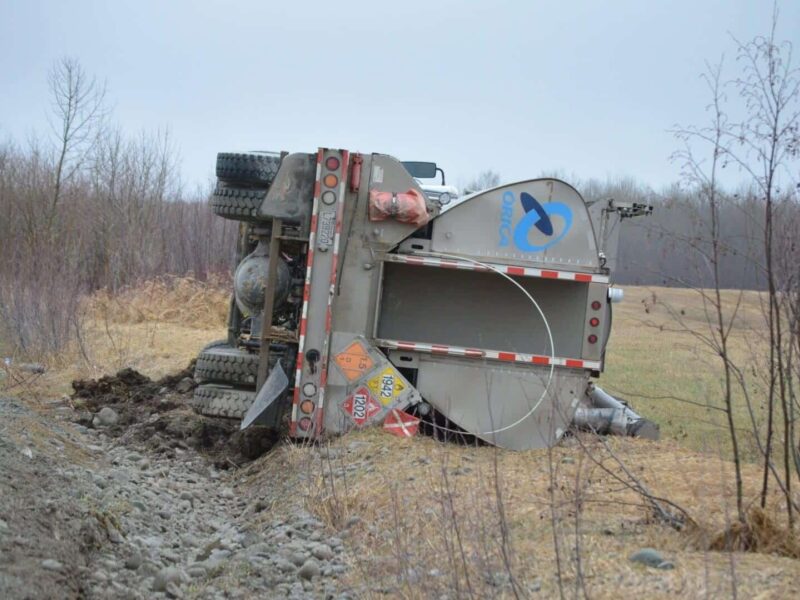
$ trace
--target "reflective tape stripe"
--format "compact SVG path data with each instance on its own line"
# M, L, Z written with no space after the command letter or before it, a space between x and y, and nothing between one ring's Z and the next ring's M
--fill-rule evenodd
M319 210L320 189L320 181L322 165L323 149L318 149L317 160L314 193L308 247L306 259L307 264L304 284L302 314L301 319L301 329L298 341L298 347L294 390L290 426L290 435L294 436L297 431L297 415L300 398L300 385L304 355L304 348L307 318L308 314L308 305L310 298L310 289L316 233L316 223Z
M513 276L543 278L565 280L589 283L610 283L608 275L586 273L579 273L568 271L508 265L484 263L503 273ZM481 265L469 262L415 255L401 254L388 254L384 256L385 261L405 264L487 272L493 271Z
M437 344L419 343L395 340L378 339L374 341L377 346L390 349L421 352L429 354L433 354L479 358L524 364L530 364L547 366L551 365L573 368L597 370L601 368L601 361L595 361L540 355L452 346Z
M325 329L325 340L322 353L319 393L316 414L316 427L315 432L317 436L322 433L325 396L328 372L328 359L332 321L332 305L338 277L338 268L340 237L343 219L345 195L345 183L349 161L349 154L348 150L341 150L341 170L339 180L335 229L332 251L332 261L326 310Z

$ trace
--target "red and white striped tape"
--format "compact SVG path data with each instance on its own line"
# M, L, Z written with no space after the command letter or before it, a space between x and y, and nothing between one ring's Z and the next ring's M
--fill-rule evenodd
M325 340L322 351L320 381L316 413L316 434L318 435L322 433L324 403L328 372L328 360L332 322L332 303L335 293L338 274L339 249L344 210L346 177L349 164L349 154L348 150L341 150L341 171L339 177L339 187L337 199L337 206L334 237L332 250L332 261L326 310L325 327Z
M320 147L317 156L315 183L311 219L309 231L309 239L306 260L306 271L304 284L303 301L299 331L295 381L290 426L290 435L295 436L297 427L297 415L300 398L300 385L304 355L305 336L307 327L308 307L310 296L310 288L316 238L316 228L319 209L321 186L321 175L323 151Z
M511 352L470 348L437 344L410 342L395 340L376 339L374 343L380 347L391 349L421 352L429 354L434 354L475 358L483 358L505 362L509 362L547 366L552 365L580 369L600 370L601 362L596 361Z
M611 279L606 275L586 273L580 273L568 271L488 263L483 263L493 268L472 262L404 254L388 254L384 256L384 261L415 265L476 271L490 272L494 269L511 276L516 276L555 279L589 283L609 283Z

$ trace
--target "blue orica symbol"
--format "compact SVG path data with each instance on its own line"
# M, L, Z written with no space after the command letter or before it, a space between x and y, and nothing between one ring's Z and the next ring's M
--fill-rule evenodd
M572 223L572 213L568 206L559 202L550 202L543 206L532 196L526 192L520 193L520 202L525 212L524 216L512 228L513 208L516 201L514 193L510 191L506 191L503 196L501 218L499 247L507 247L512 240L515 247L524 252L535 252L542 251L556 244L568 233ZM546 238L544 243L532 244L529 239L532 228ZM561 223L553 224L552 216L558 216ZM560 231L556 236L556 225L560 226Z

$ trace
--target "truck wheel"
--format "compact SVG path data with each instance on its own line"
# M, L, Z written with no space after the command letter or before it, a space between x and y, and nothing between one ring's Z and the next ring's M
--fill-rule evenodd
M198 356L195 369L195 379L202 382L218 382L242 385L256 385L259 361L259 355L235 348L224 343L220 345L204 349ZM269 366L270 370L276 364L277 360L285 355L285 345L272 344L270 348Z
M211 342L207 344L202 348L201 353L211 348L212 348L220 346L227 345L227 339L219 339L221 340L216 340Z
M281 161L280 154L271 152L261 152L257 153L221 153L217 154L216 171L218 179L225 182L265 188L270 186L276 175Z
M255 391L224 386L204 384L195 388L192 404L195 411L203 415L242 419L253 402L256 396Z
M224 344L204 349L198 356L195 368L195 378L199 381L221 382L235 384L252 385L256 383L259 359L259 355L250 353Z
M211 200L212 209L215 214L224 218L242 221L255 221L259 219L258 212L267 192L264 190L229 187L222 183L218 183Z

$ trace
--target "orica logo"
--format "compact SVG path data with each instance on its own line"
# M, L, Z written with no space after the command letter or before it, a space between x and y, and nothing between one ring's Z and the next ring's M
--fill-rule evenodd
M520 202L526 214L513 226L513 208L516 201L514 193L510 191L506 191L503 196L501 215L500 236L499 247L507 247L512 240L515 247L524 252L535 252L542 251L556 244L568 233L572 223L572 213L568 206L559 202L550 202L543 206L532 196L524 191L520 195ZM544 242L531 243L530 238L533 229L538 233L537 238L544 238ZM556 228L551 217L558 216L560 232L556 235Z

